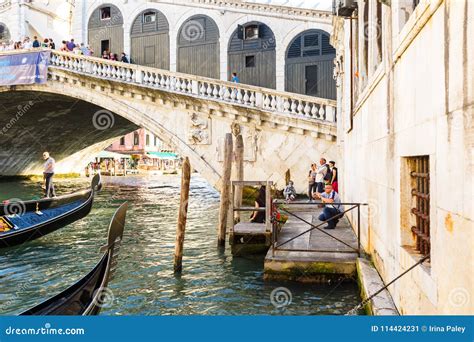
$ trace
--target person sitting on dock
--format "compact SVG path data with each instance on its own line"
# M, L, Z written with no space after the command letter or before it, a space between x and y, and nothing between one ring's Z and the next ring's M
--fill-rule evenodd
M283 193L284 196L286 201L289 202L295 200L296 196L296 190L295 190L293 181L290 180L288 184L284 190Z
M324 205L325 203L323 211L318 218L321 221L327 221L327 225L324 229L334 229L342 216L341 213L341 205L337 203L341 203L341 200L337 192L334 191L331 184L326 184L323 193L319 193L317 192L313 195L315 199L320 199Z
M258 208L265 208L266 204L266 189L265 185L260 187L258 196L255 201L255 207ZM254 211L251 216L250 218L250 222L255 223L264 223L265 221L265 212L263 211Z

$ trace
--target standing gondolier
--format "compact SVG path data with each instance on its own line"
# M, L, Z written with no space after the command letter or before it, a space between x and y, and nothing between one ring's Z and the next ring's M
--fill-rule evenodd
M50 156L48 152L44 152L43 155L43 159L45 160L44 167L43 178L45 193L45 197L49 198L54 197L56 197L53 181L53 178L55 166L55 160L51 157Z

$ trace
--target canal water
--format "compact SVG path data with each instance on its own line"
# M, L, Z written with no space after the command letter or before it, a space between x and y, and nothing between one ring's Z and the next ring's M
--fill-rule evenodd
M360 302L357 284L306 285L289 283L271 283L263 281L263 257L233 258L228 247L224 252L216 247L216 225L218 217L219 194L198 175L192 174L188 220L184 249L183 276L175 276L173 272L173 259L177 213L179 202L180 176L144 176L105 178L103 190L97 195L92 212L85 218L42 238L17 247L0 250L0 315L15 315L58 293L87 273L100 258L99 247L104 244L110 218L117 207L125 201L129 202L123 245L121 249L116 277L110 283L102 315L297 315L344 314ZM0 200L16 198L29 199L39 194L40 186L38 181L24 181L4 182L0 183ZM57 179L56 186L58 194L65 194L87 186L89 179ZM289 292L272 301L271 292L280 287L285 287ZM287 300L291 295L291 303L283 308L278 306L281 300Z

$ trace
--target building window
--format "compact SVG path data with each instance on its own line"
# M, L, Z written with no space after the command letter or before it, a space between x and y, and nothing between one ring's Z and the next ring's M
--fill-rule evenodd
M382 45L383 31L382 10L382 4L378 1L377 0L376 7L376 36L377 42L376 47L377 45L377 64L379 64L382 60L382 52L383 54Z
M245 27L244 32L244 40L251 40L258 39L259 37L259 25L249 25Z
M401 30L412 14L417 6L419 5L420 1L421 0L402 0L398 2L397 1L399 13L399 26L400 30Z
M123 146L125 145L125 137L121 137L120 140L120 145Z
M154 146L158 146L159 145L158 140L158 139L155 135L154 140Z
M149 146L150 144L150 138L149 134L146 134L146 146Z
M111 7L104 7L100 9L100 19L102 20L106 20L111 18Z
M143 14L143 22L146 23L152 23L156 21L156 13L154 12L147 12Z
M430 252L430 183L429 160L429 156L419 156L417 157L411 157L409 163L411 171L410 174L412 187L411 194L414 200L412 205L411 212L414 224L411 228L411 232L415 235L416 243L416 250L426 257Z
M248 68L252 68L256 66L256 57L255 55L251 55L249 56L245 56L245 67Z
M137 146L139 145L139 136L138 132L134 132L134 145Z
M369 22L369 3L371 3L367 0L363 2L364 9L363 7L363 23L362 21L363 29L363 38L361 41L363 45L363 49L362 50L363 54L362 59L363 65L363 69L361 74L362 80L362 87L364 87L366 83L368 76L368 61L369 41L369 37L371 37L372 32L368 31L372 29L372 26Z

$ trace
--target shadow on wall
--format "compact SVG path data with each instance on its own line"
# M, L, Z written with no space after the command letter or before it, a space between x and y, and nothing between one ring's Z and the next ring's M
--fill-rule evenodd
M36 174L42 172L42 151L49 151L58 163L58 170L65 173L81 171L90 156L104 148L114 139L139 128L135 124L98 106L62 95L38 92L17 91L0 92L0 158L0 175Z

